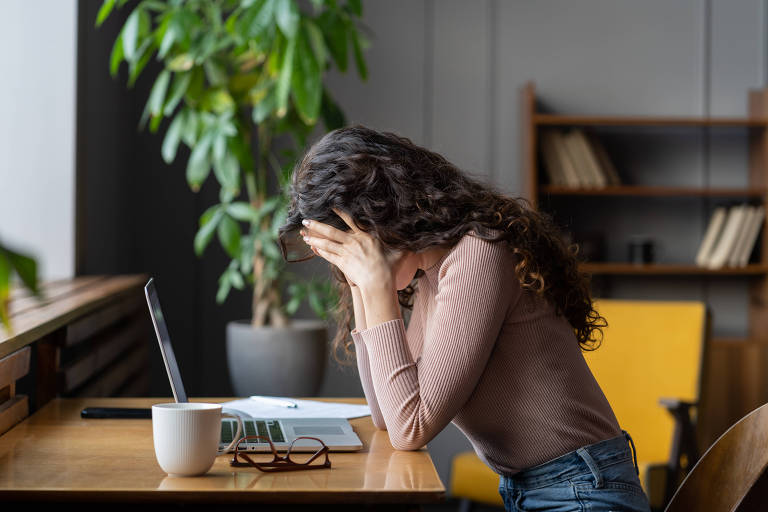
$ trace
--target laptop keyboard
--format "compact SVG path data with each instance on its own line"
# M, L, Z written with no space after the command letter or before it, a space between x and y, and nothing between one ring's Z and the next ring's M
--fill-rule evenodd
M245 435L258 435L270 438L274 443L282 443L286 441L279 422L276 420L244 420ZM221 431L221 443L226 444L231 443L237 430L237 425L235 421L227 420L222 422ZM265 440L249 440L249 444L266 444Z

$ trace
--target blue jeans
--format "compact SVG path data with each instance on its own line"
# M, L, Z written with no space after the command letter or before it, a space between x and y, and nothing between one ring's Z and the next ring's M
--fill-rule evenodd
M634 445L628 433L623 431L623 435L580 448L550 461L510 476L501 475L499 490L507 511L540 511L649 512L649 505L640 483L633 454Z

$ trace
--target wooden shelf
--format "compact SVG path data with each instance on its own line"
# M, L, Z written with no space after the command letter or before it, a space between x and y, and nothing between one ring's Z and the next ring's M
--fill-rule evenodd
M761 275L768 274L768 264L751 264L744 267L726 267L718 269L709 269L690 264L656 264L640 265L628 263L617 263L608 262L604 263L584 263L580 266L581 270L594 275L689 275L693 276L700 275Z
M714 127L746 127L763 128L768 127L768 119L739 117L727 118L688 117L646 116L600 116L539 114L532 115L533 125L566 126L643 126Z
M690 187L642 186L625 185L619 186L609 186L601 188L573 188L560 186L542 185L539 190L542 194L557 195L584 196L633 196L654 197L658 196L677 197L685 196L704 197L750 197L761 198L765 196L768 191L760 187L738 188L712 188Z

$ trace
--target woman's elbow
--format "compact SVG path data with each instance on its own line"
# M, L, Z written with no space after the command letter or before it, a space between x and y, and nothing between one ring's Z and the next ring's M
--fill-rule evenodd
M373 417L373 423L375 427L379 430L382 430L386 431L387 429L386 423L382 419Z
M398 450L409 451L414 451L419 450L426 445L426 441L421 438L421 436L417 437L402 435L396 435L390 431L389 433L390 441L393 447Z

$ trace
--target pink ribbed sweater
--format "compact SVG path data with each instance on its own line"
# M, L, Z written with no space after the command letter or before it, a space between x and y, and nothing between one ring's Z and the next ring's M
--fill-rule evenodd
M419 279L407 332L401 319L389 321L353 334L361 382L377 428L387 429L394 448L407 450L421 448L452 421L468 438L480 457L497 473L512 474L586 445L620 435L621 431L610 406L584 360L570 324L547 303L522 290L515 275L513 255L504 244L487 242L469 233Z

